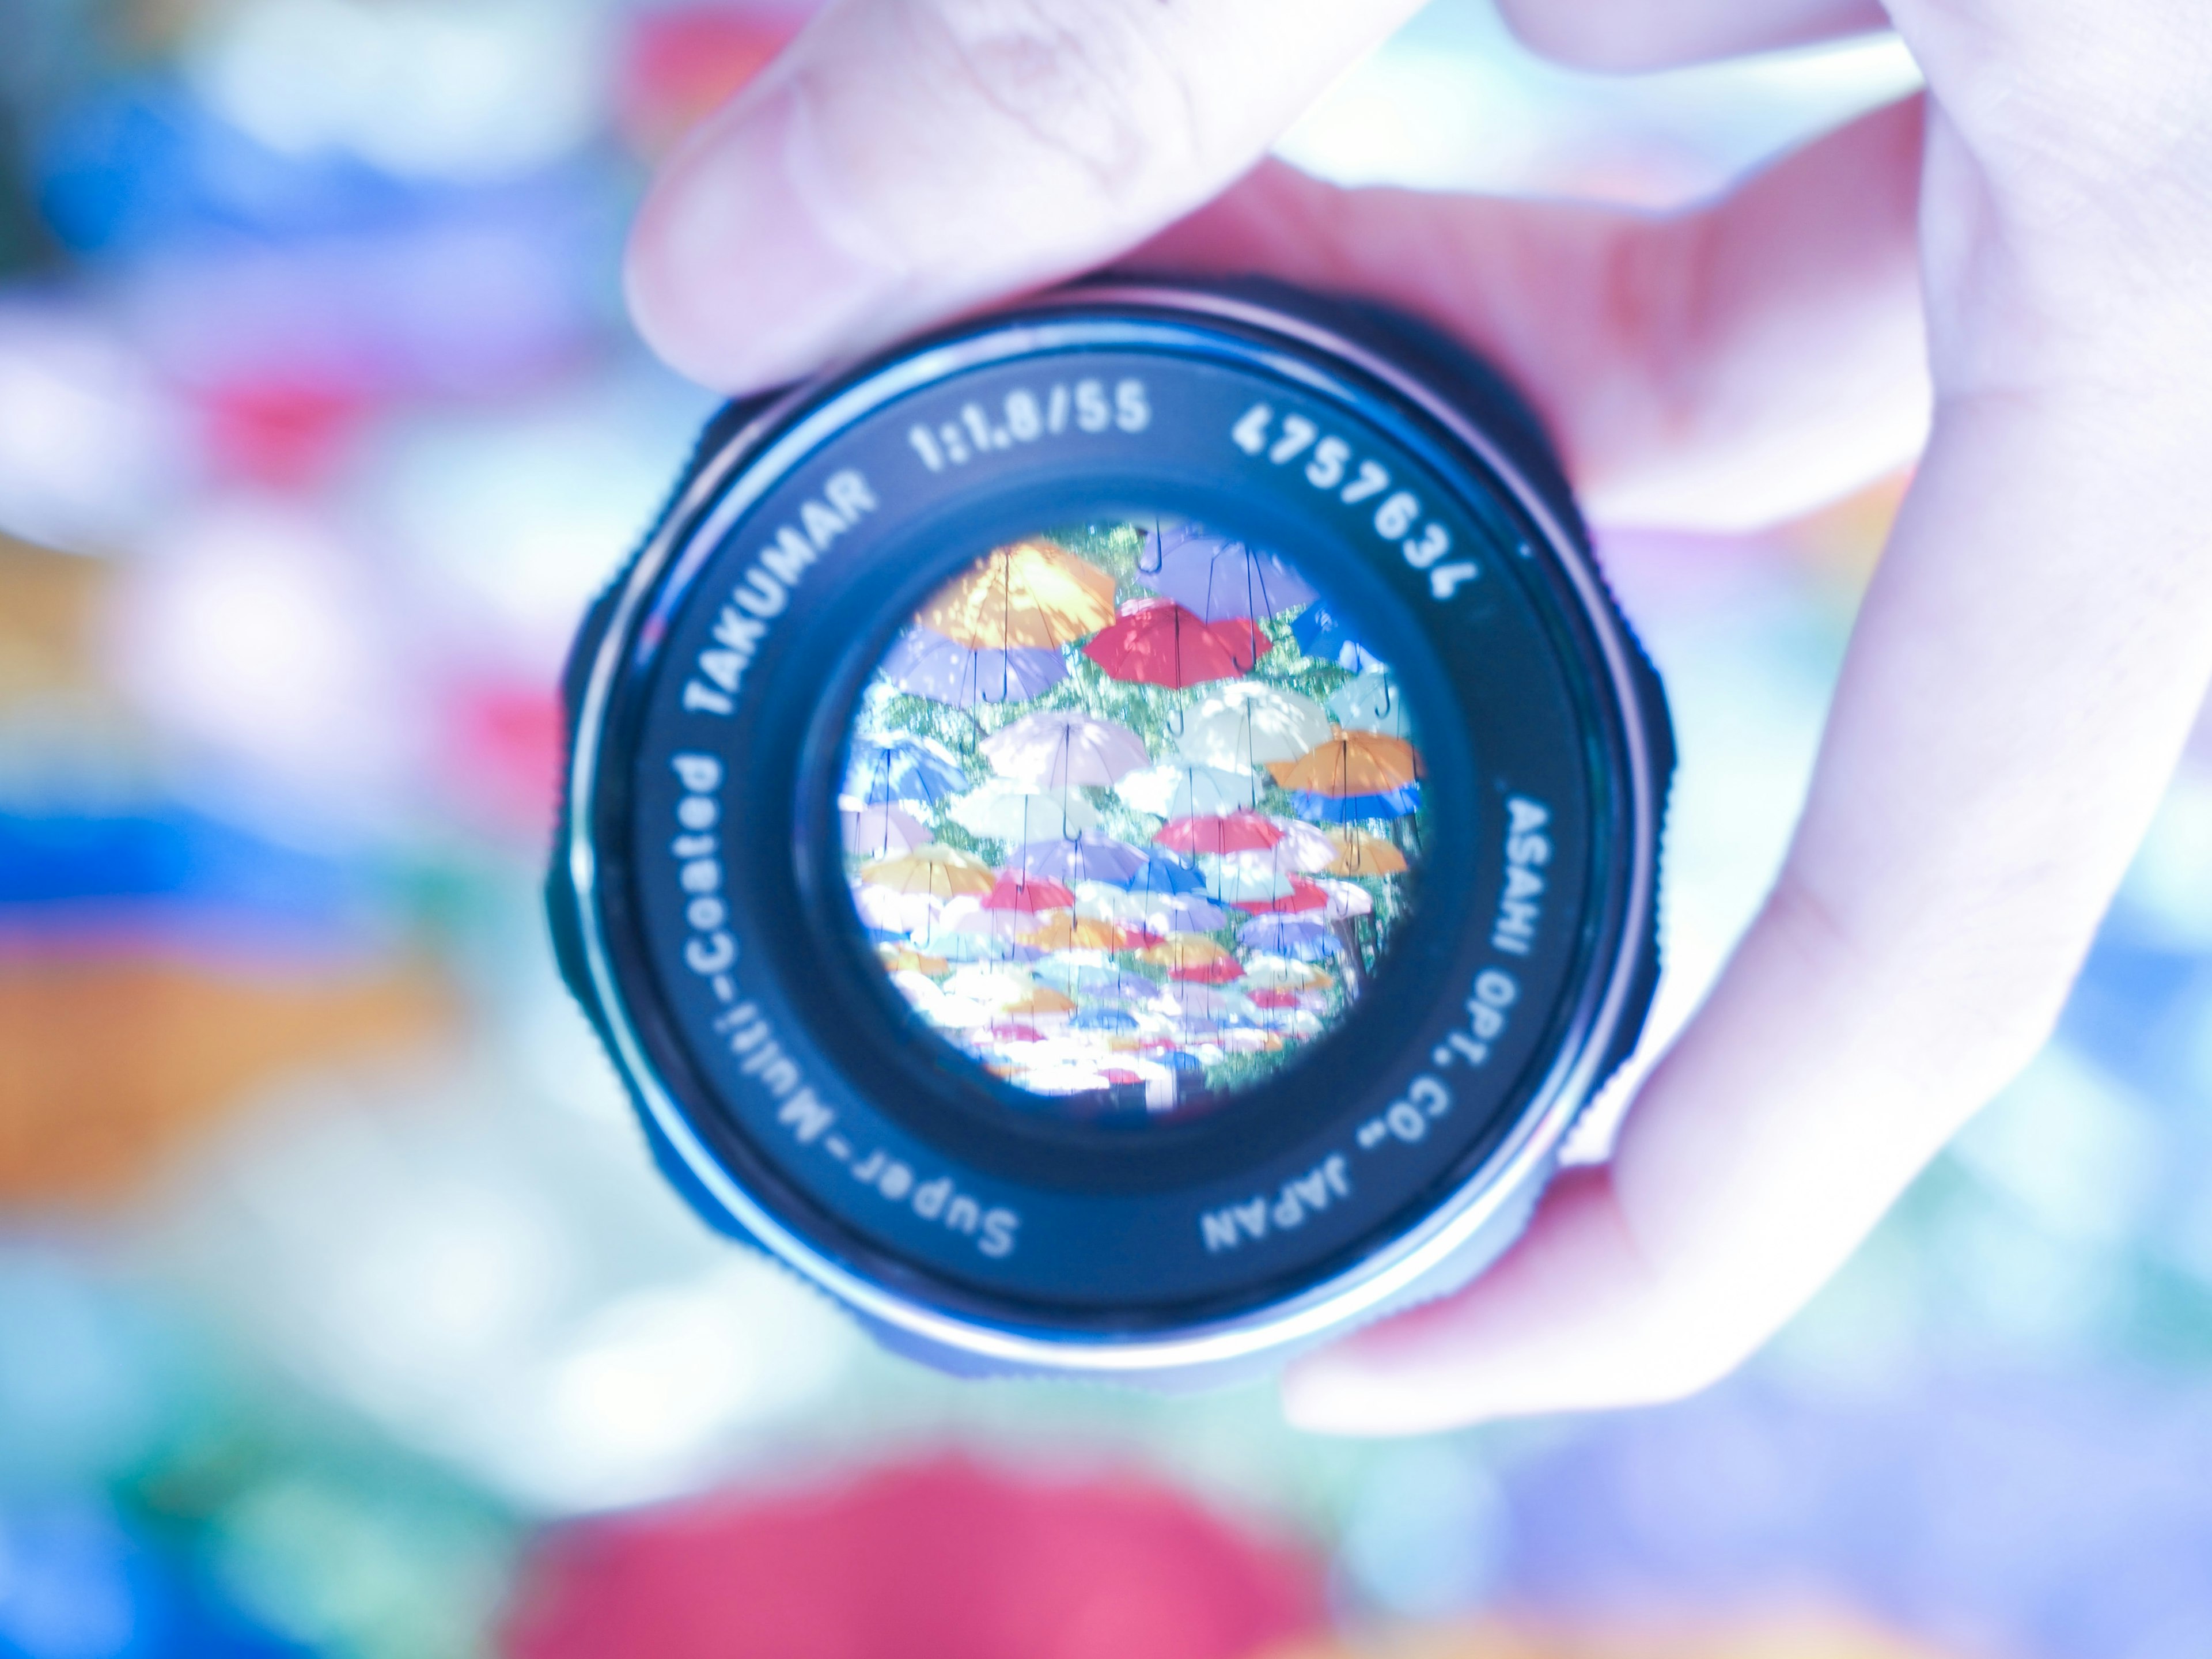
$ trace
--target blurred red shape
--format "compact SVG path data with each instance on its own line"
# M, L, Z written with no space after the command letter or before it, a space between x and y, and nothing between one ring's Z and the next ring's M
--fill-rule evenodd
M1052 1482L1013 1478L953 1458L873 1472L848 1484L749 1503L726 1498L570 1524L541 1538L527 1562L502 1649L515 1659L1244 1659L1269 1644L1319 1632L1323 1620L1320 1575L1310 1559L1243 1536L1180 1494L1135 1476Z
M795 31L799 18L724 5L678 5L645 10L634 16L623 53L615 99L617 125L632 148L650 157L659 155L744 87L780 50Z

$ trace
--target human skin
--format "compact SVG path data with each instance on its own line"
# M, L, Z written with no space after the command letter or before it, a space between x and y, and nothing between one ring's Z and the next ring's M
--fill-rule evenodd
M1541 409L1595 520L1741 528L1812 507L1919 455L1912 484L1856 623L1807 800L1777 884L1698 1012L1641 1085L1609 1161L1556 1182L1522 1242L1468 1289L1309 1355L1285 1376L1285 1409L1311 1428L1380 1434L1680 1396L1731 1370L1818 1289L1944 1143L2044 1042L2212 678L2212 6L2191 0L1506 0L1507 18L1538 50L1597 69L1653 68L1892 25L1921 64L1928 92L1804 147L1714 202L1673 216L1325 185L1261 158L1331 78L1418 8L1393 0L832 0L775 64L669 160L644 205L629 251L628 289L644 336L677 368L731 392L758 388L1103 262L1193 272L1259 271L1386 301L1448 328L1503 366Z

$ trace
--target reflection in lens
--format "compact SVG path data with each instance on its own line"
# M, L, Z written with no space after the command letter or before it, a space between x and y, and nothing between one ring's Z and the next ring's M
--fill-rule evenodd
M1365 649L1351 621L1282 556L1188 521L1152 518L1062 526L991 550L927 597L865 688L854 720L840 803L847 871L857 913L886 975L923 1022L992 1073L1072 1119L1186 1113L1274 1071L1337 1023L1364 993L1408 909L1425 832L1418 740L1389 667Z

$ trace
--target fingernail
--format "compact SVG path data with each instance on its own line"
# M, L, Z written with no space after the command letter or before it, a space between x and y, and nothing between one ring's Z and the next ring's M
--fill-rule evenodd
M896 266L864 246L849 204L835 199L831 171L822 165L801 90L789 81L750 94L678 155L652 189L633 234L625 276L633 315L650 345L679 371L728 392L750 391L809 372L842 348L898 289Z

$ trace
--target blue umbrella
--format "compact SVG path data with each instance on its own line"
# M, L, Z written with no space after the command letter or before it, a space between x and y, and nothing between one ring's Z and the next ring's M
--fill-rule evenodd
M968 789L968 777L953 757L934 740L902 736L885 741L856 738L851 747L844 793L869 805L905 800L936 805Z
M1238 930L1240 947L1309 962L1322 957L1340 953L1341 945L1325 923L1266 915L1249 921Z
M1405 817L1419 810L1420 785L1414 781L1386 793L1334 797L1314 792L1294 791L1291 796L1293 811L1300 817L1318 823L1342 824L1360 820Z
M1316 600L1316 592L1279 556L1188 524L1149 532L1138 560L1137 578L1152 589L1181 604L1208 624L1243 617L1256 620Z
M1143 867L1119 884L1133 893L1169 895L1202 891L1206 884L1204 876L1194 866L1157 850L1149 855Z
M1357 642L1344 623L1324 605L1316 603L1291 622L1292 636L1305 654L1360 673L1383 668L1383 664Z
M1016 848L1008 863L1030 873L1069 884L1083 880L1096 880L1121 886L1148 865L1147 852L1103 834L1083 832L1073 837L1060 836L1023 843Z
M1136 1029L1137 1022L1129 1013L1111 1008L1093 1006L1083 1008L1073 1017L1069 1024L1074 1028L1118 1030Z
M1230 924L1231 921L1242 919L1237 913L1220 906L1201 893L1165 895L1147 910L1146 921L1164 921L1173 932L1213 932Z
M965 709L979 703L1000 703L1026 700L1036 696L1066 677L1066 665L1060 651L1047 647L972 648L927 628L915 626L903 634L886 656L878 672L899 690Z

